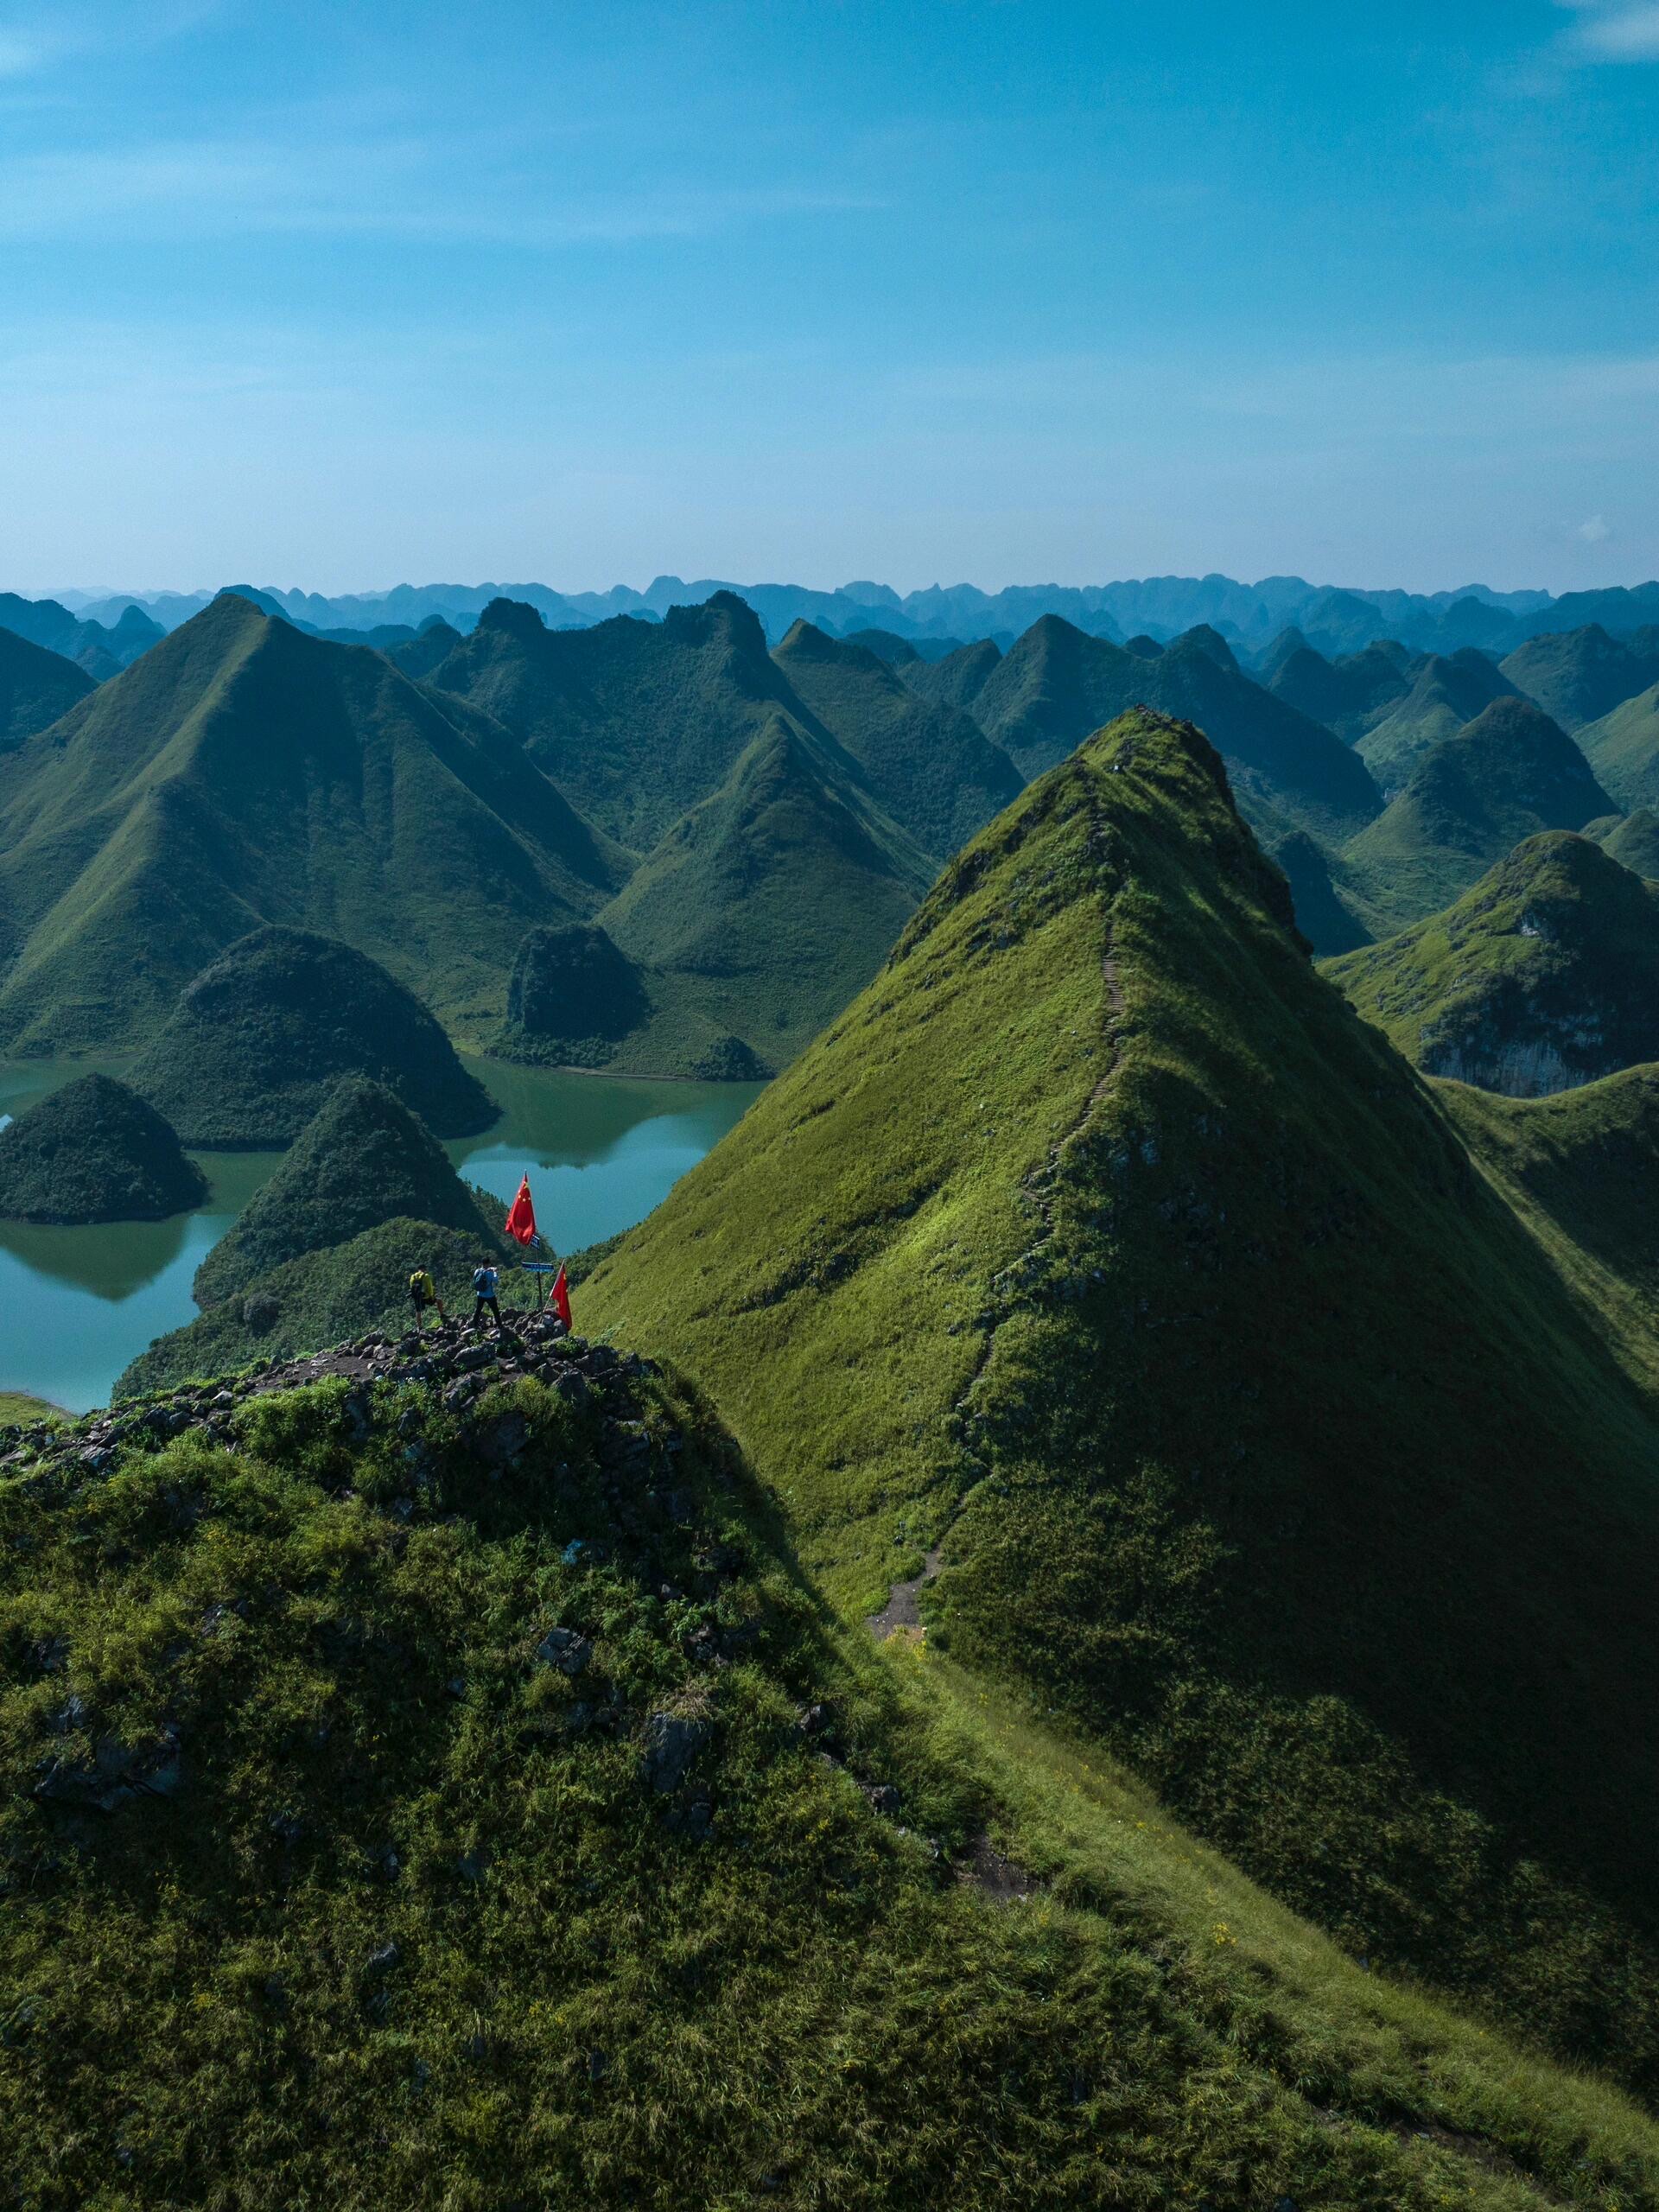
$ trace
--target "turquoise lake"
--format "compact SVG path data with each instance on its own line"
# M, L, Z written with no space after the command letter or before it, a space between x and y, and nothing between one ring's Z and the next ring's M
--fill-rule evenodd
M194 1318L190 1287L196 1267L278 1163L276 1153L197 1153L211 1187L204 1207L163 1222L60 1229L0 1221L0 1391L26 1390L76 1413L106 1402L116 1376L157 1335ZM503 1107L502 1117L487 1133L446 1146L458 1169L507 1203L528 1172L542 1234L559 1250L571 1251L639 1221L736 1122L762 1086L650 1082L546 1072L473 1058L468 1064ZM91 1065L0 1062L0 1116L10 1116Z

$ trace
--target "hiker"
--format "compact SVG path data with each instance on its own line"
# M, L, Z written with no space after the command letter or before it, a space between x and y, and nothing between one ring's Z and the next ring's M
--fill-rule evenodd
M417 1268L409 1276L408 1296L413 1310L415 1325L417 1331L424 1331L424 1313L429 1306L435 1307L439 1317L439 1326L445 1326L448 1323L447 1312L437 1294L431 1274L423 1268Z
M472 1325L478 1328L486 1307L493 1317L495 1332L499 1335L504 1332L498 1294L498 1272L493 1264L485 1260L474 1272L473 1281L475 1300Z

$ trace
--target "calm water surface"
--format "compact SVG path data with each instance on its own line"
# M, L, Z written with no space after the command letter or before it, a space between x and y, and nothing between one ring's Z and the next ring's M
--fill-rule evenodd
M76 1412L106 1402L115 1377L156 1336L194 1317L190 1286L196 1267L279 1162L272 1153L196 1154L211 1184L203 1208L164 1222L57 1229L0 1221L0 1390L27 1390ZM504 1109L501 1119L486 1134L445 1147L460 1171L508 1203L528 1172L543 1235L564 1252L615 1233L643 1217L738 1119L761 1086L655 1083L542 1072L480 1059L467 1062ZM10 1116L92 1064L0 1063L0 1116Z

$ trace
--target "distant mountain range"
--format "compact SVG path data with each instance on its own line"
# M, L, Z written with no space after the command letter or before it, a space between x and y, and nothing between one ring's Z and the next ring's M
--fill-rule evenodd
M1214 574L1126 580L1095 585L1017 584L992 594L965 583L899 593L888 585L861 580L827 591L791 583L658 576L642 592L626 586L567 594L537 582L402 584L381 593L328 595L301 589L234 584L227 587L302 626L325 632L397 628L412 633L435 618L466 632L492 601L503 597L532 606L550 627L583 627L622 613L659 620L671 608L728 591L746 600L773 640L802 620L836 637L875 629L899 638L1011 640L1046 614L1058 614L1086 632L1122 643L1140 633L1162 641L1207 624L1243 652L1262 652L1288 627L1327 655L1359 651L1381 634L1446 656L1467 645L1501 656L1535 636L1598 624L1614 637L1659 622L1659 582L1554 596L1544 591L1498 592L1479 583L1433 594L1331 586L1287 575L1246 582ZM117 626L136 607L144 620L171 630L207 605L215 592L112 593L70 591L49 604L92 623Z

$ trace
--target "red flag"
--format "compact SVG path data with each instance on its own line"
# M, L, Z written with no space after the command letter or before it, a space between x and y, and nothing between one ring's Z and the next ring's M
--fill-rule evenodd
M522 1245L528 1246L537 1236L537 1230L532 1200L527 1174L523 1179L504 1225L505 1232Z
M552 1289L551 1300L554 1309L568 1332L572 1330L572 1317L565 1268L562 1264Z

